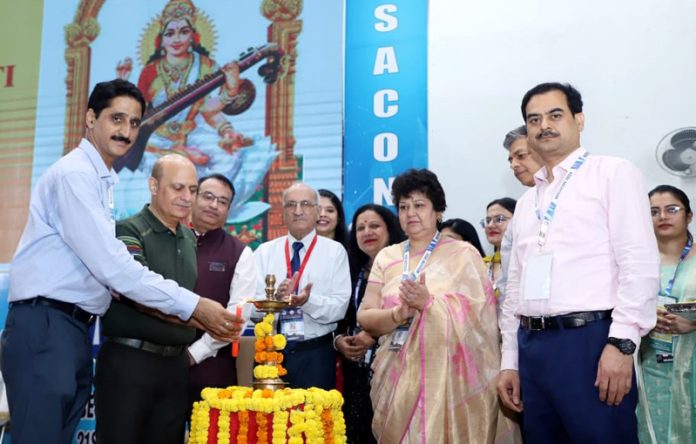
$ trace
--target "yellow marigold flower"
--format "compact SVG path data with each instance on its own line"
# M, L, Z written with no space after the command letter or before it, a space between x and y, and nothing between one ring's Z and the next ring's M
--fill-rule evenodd
M268 335L272 333L273 329L272 325L267 323L261 323L256 325L261 325L264 333L266 334L264 335Z
M286 337L281 334L277 334L273 336L273 345L275 346L276 350L282 350L286 347L287 343Z
M264 323L257 323L254 327L254 333L255 337L260 338L264 337L265 335L263 324Z
M278 369L274 366L259 365L254 368L254 377L257 379L270 379L278 377Z

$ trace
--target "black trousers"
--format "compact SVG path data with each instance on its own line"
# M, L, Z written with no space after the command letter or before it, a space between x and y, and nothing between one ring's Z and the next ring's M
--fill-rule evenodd
M284 352L284 365L288 372L287 376L282 379L289 383L289 388L304 388L317 387L326 390L336 389L336 353L332 346L332 342L331 335L327 335L327 339L305 345L301 342L294 344L289 341L288 346Z
M107 342L101 346L97 361L95 384L96 430L98 444L120 443L145 444L179 444L183 442L188 402L188 358L185 352L175 357L164 357L150 352L134 349L123 345Z
M2 373L6 384L10 415L12 441L20 444L71 443L78 423L91 392L93 363L91 343L87 324L77 320L56 309L39 305L17 305L10 308L2 336Z

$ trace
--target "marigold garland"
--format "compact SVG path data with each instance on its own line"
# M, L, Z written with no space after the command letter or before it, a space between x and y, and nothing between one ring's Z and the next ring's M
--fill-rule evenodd
M263 365L259 365L253 368L253 374L256 379L274 379L279 376L279 372L276 366Z
M230 414L238 414L239 429L237 435L237 443L246 443L249 430L249 414L255 414L257 427L256 434L259 442L269 442L269 437L260 438L259 429L267 429L269 418L264 415L273 414L271 444L300 443L305 442L314 444L325 443L344 444L346 440L345 433L345 423L341 409L343 402L341 394L337 390L326 391L315 388L308 389L254 390L248 387L229 387L225 389L207 388L202 391L203 400L195 404L192 418L190 444L203 444L208 442L208 432L210 425L211 410L216 409L219 413L217 442L235 442L229 435ZM224 438L223 428L228 432Z
M331 409L326 409L320 413L322 421L323 432L325 437L326 437L325 442L327 444L334 444L333 435L333 417Z
M191 442L207 442L207 437L210 424L210 408L207 402L195 402L193 406L193 411L191 421L190 438Z
M284 359L283 354L278 351L286 347L287 343L285 337L281 334L272 335L274 318L273 314L267 314L261 322L257 323L254 330L256 339L254 359L256 363L261 364L254 367L253 374L256 379L274 379L287 374L287 370L281 365Z
M218 444L229 444L230 430L230 414L226 412L221 412L218 418L218 429L217 440Z
M272 444L285 444L287 435L287 425L289 413L285 411L279 411L274 414L273 425Z
M249 423L249 411L241 411L238 413L239 417L239 428L237 436L237 444L247 444L247 439ZM228 444L229 442L229 430L227 436L227 441L224 442L224 444ZM223 444L221 440L219 444Z
M257 434L256 435L258 444L268 444L268 438L267 421L266 414L258 412L256 413Z
M250 426L257 427L251 432L257 443L269 444L269 415L272 415L271 444L346 444L345 423L342 411L343 398L337 390L326 391L316 388L305 389L259 390L236 386L223 389L207 388L202 391L202 401L194 404L189 443L194 444L207 444L211 422L217 430L217 444L234 442L238 444L247 444ZM268 314L255 327L255 360L258 364L253 371L255 379L274 379L287 374L287 370L281 365L285 357L279 352L288 345L284 335L272 335L274 318L273 314ZM231 415L236 415L234 424L239 424L235 436L231 436ZM252 417L254 424L249 424Z

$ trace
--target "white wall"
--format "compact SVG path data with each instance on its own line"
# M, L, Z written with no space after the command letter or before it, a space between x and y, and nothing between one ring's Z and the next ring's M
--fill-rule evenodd
M696 202L696 178L684 179L666 173L655 161L655 148L664 135L677 128L696 125L696 25L696 3L692 0L611 0L589 0L566 2L496 0L482 1L430 0L429 17L429 164L443 182L448 200L447 217L462 217L473 223L481 218L489 201L502 196L520 197L524 190L511 173L502 141L506 131L522 124L520 102L525 92L536 84L547 81L570 82L583 94L586 123L581 142L591 153L615 155L632 160L645 173L648 187L668 183L682 188Z

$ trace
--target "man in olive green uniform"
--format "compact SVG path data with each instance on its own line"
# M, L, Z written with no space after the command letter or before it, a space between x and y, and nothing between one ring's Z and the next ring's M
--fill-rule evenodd
M117 443L168 443L183 442L187 408L189 360L186 347L195 339L195 326L173 323L158 312L148 310L121 296L115 300L103 319L102 330L104 338L97 360L95 397L97 421L97 440L100 444ZM197 179L194 165L182 156L172 154L160 158L153 168L149 183L152 202L135 215L118 223L116 227L116 235L127 247L134 258L152 270L188 289L193 291L197 274L196 240L192 231L180 222L188 218L197 189Z

